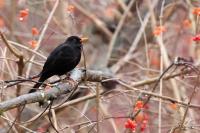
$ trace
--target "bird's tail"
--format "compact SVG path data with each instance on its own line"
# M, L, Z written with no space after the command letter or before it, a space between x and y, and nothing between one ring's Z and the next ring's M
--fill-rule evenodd
M28 93L32 93L37 91L36 90L43 84L40 82L39 82L35 84L32 89L30 89Z
M42 85L45 80L42 76L42 74L40 78L38 81L33 87L34 88L30 89L28 93L32 93L37 91L38 88Z

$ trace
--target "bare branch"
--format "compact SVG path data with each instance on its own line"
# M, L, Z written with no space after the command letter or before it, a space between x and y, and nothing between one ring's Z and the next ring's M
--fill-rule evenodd
M112 77L109 75L103 74L102 72L98 71L93 71L91 70L87 71L87 73L86 77L85 77L85 73L84 70L80 69L74 69L71 73L71 74L70 78L74 80L76 82L70 82L60 83L57 85L48 90L44 91L37 92L29 94L25 94L15 98L0 103L0 112L3 112L13 108L27 104L38 102L40 101L54 97L58 97L63 94L65 94L76 88L77 88L78 84L85 78L89 81L98 82Z

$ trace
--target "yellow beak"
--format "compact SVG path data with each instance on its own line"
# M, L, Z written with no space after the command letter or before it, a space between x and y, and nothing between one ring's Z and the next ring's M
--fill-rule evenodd
M89 39L85 37L82 37L81 39L81 43L89 42L88 41Z

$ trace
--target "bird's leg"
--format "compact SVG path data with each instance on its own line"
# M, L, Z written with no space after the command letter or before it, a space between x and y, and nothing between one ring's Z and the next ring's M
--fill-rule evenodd
M65 76L66 74L66 79L65 77L66 80L70 79L70 73L66 73Z
M70 77L71 73L69 72L65 74L66 76L66 78L65 78L69 83L70 84L74 84L78 83L71 78Z

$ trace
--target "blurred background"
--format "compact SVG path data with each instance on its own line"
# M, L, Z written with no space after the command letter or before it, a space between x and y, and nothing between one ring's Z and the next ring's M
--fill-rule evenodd
M78 67L84 67L84 61L88 69L97 70L114 75L112 76L123 81L139 90L150 92L155 82L147 83L157 77L174 61L175 57L181 57L198 66L200 61L200 53L199 40L200 42L199 28L200 2L196 0L96 0L0 0L0 30L10 44L23 59L21 59L14 54L1 38L0 43L0 78L2 81L20 78L26 78L37 74L40 72L48 54L68 37L74 35L90 38L88 43L84 44L84 57ZM195 90L196 94L192 98L192 103L198 106L195 108L190 108L188 112L183 104L159 99L154 97L144 106L142 106L142 110L133 120L137 123L135 128L130 129L126 125L127 120L133 115L138 104L147 98L146 94L133 90L127 90L126 87L112 83L109 85L88 82L80 85L79 90L74 97L75 99L96 93L96 88L107 92L98 97L100 106L96 107L96 98L86 99L66 107L57 110L53 113L58 121L54 122L59 132L75 132L79 133L92 132L108 133L139 132L152 133L157 132L162 133L170 131L174 127L178 127L180 121L182 121L184 114L187 114L184 123L184 132L196 133L200 130L199 111L199 92ZM42 117L30 123L20 124L23 126L32 129L32 131L27 130L14 124L14 126L9 130L10 121L14 121L17 116L21 116L16 120L25 121L33 117L44 109L35 104L31 104L26 106L22 113L17 109L13 109L6 112L0 117L0 132L34 132L55 132L50 123L47 116ZM156 88L155 93L161 96L166 96L186 104L190 98L197 75L191 72L188 75L178 76L170 80L165 80ZM30 82L24 82L19 85L6 88L1 87L1 102L27 93L29 89L34 85ZM185 67L171 70L168 74L180 73ZM54 76L47 81L53 81L59 77ZM97 111L99 116L98 129L97 124ZM136 87L137 83L142 83Z

